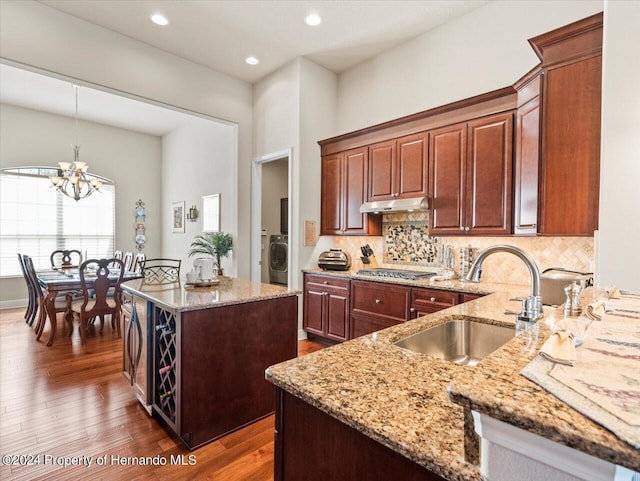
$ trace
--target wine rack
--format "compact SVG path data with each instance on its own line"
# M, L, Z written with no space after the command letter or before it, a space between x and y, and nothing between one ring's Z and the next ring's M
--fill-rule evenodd
M154 404L169 422L175 426L176 422L177 394L177 375L176 370L177 354L176 314L156 307L154 319L154 357L155 361L154 380Z

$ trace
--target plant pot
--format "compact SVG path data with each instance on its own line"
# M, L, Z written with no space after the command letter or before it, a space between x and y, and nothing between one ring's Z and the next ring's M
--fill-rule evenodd
M223 276L224 274L223 268L218 268L217 271L217 275L219 276Z

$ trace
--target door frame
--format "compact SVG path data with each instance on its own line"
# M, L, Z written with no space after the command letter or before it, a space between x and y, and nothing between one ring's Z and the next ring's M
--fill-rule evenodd
M290 288L293 282L292 267L292 259L294 251L291 247L296 245L295 241L297 229L297 219L293 219L293 147L261 156L252 159L251 227L250 270L252 282L261 282L261 244L262 188L262 166L266 163L282 159L287 159L288 165L288 177L287 181L288 199L288 245L287 268L287 283Z

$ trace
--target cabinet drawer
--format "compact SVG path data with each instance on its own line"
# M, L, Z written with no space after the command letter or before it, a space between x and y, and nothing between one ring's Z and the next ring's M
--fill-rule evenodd
M399 321L393 321L383 318L374 318L364 315L352 314L351 319L352 330L351 335L351 339L365 335L399 324Z
M352 312L357 313L379 316L400 322L407 320L409 315L410 288L406 287L373 282L361 281L353 281L351 293L352 308Z
M480 294L464 293L460 293L460 303L464 303L473 300L477 299L484 296L485 295Z
M422 312L430 313L453 306L458 304L458 293L438 290L419 288L413 288L412 290L411 307Z
M319 286L335 287L336 288L349 289L350 285L350 279L341 277L327 275L305 274L305 283L308 287L309 284L318 284L312 287L316 290L320 288Z

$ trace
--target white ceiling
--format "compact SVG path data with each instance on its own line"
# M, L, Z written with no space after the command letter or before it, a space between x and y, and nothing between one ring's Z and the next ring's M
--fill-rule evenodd
M488 0L378 0L374 1L348 0L183 0L39 0L46 5L239 79L252 83L295 58L303 56L337 73L341 72L396 45L460 16L488 2ZM79 93L79 118L155 135L164 135L193 118L187 114L84 86ZM75 88L67 81L0 63L0 102L67 116L75 116ZM170 24L160 28L149 21L150 14L159 12L167 16ZM324 21L317 27L308 27L303 20L308 13L319 13ZM243 60L251 54L260 59L260 65L250 67Z
M193 120L193 116L185 113L84 86L78 90L78 118L157 136L162 136ZM75 117L75 88L71 82L0 63L0 102L71 117Z
M341 72L396 45L449 21L485 4L489 0L276 0L110 0L39 0L46 5L239 79L252 83L297 57L305 57L337 73ZM171 22L165 27L156 26L148 19L152 13L163 13ZM310 13L318 13L324 21L317 27L308 27L303 18ZM261 63L253 68L243 61L249 54L257 57Z

